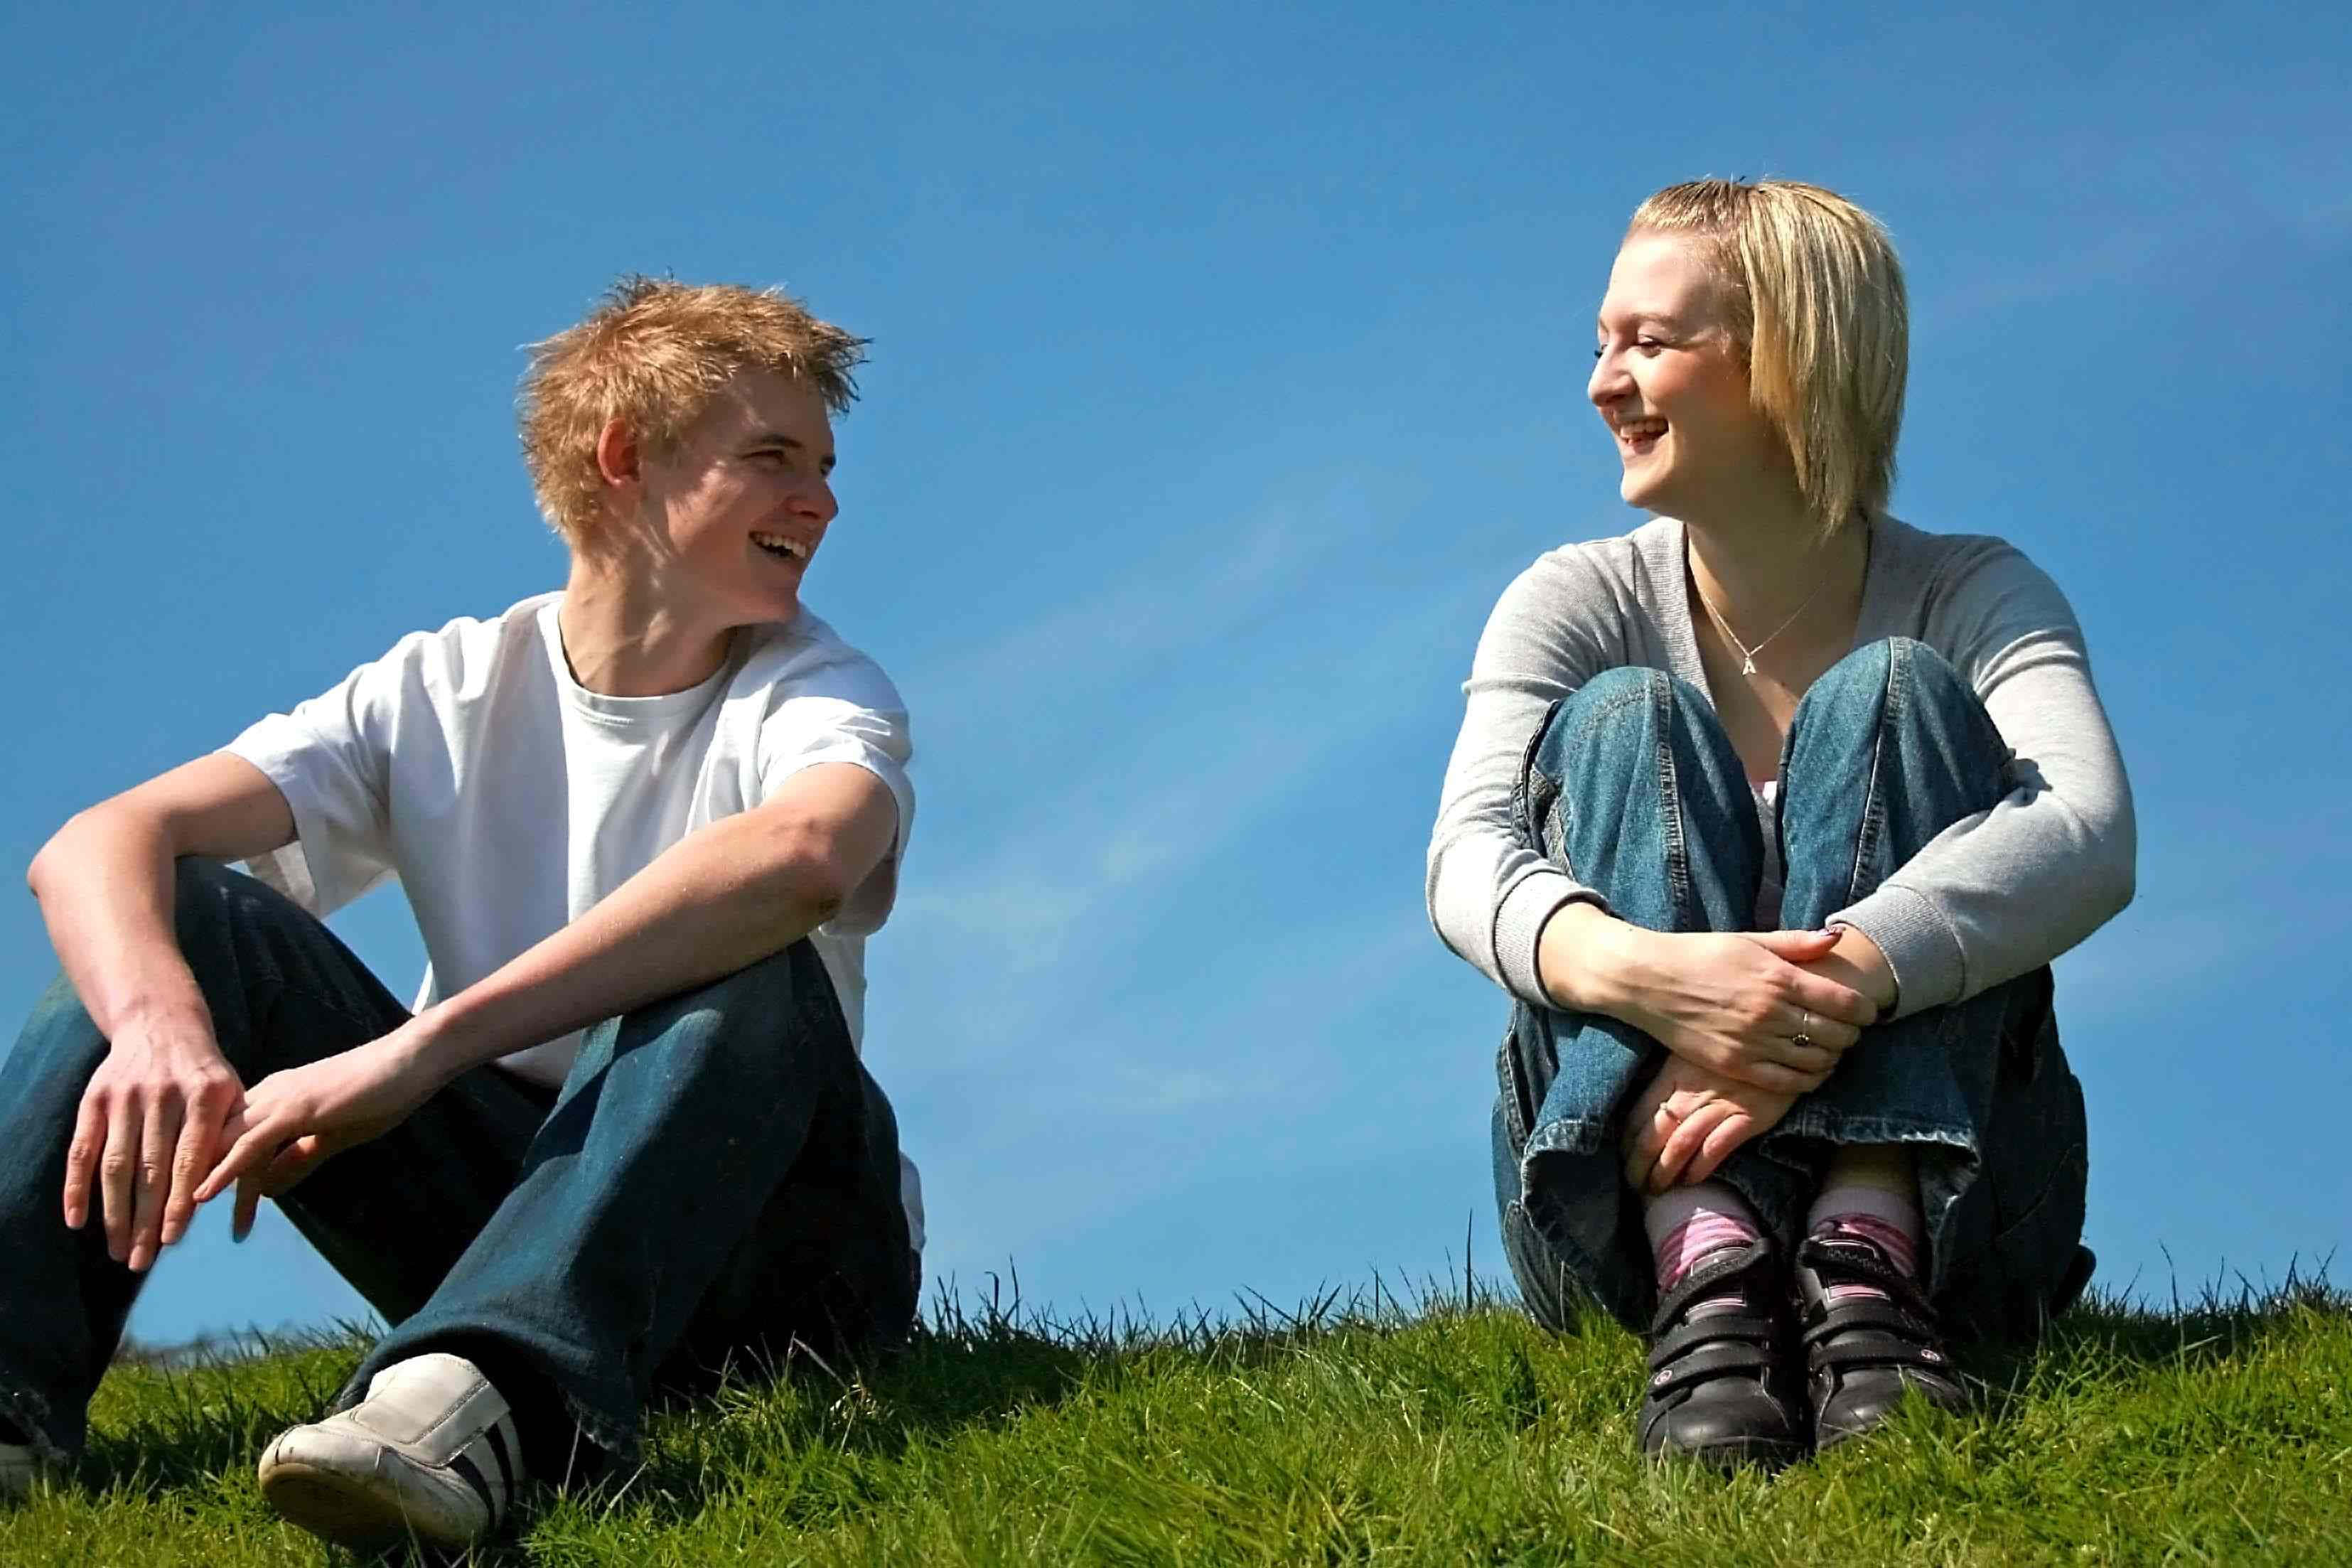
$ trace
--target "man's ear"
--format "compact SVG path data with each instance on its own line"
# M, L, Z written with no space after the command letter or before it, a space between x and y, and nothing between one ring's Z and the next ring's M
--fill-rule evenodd
M640 452L635 435L622 420L616 418L608 422L600 433L595 445L595 458L600 475L609 488L635 483L641 476Z

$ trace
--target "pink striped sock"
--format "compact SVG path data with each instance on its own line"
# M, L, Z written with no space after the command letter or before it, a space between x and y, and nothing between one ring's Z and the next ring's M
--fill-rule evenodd
M1814 1236L1835 1235L1864 1242L1874 1247L1897 1273L1916 1280L1922 1222L1916 1204L1900 1194L1859 1184L1824 1189L1810 1213L1810 1233ZM1830 1286L1824 1294L1831 1306L1864 1299L1886 1300L1885 1291L1865 1284L1843 1283Z
M1668 1292L1695 1268L1716 1252L1753 1243L1761 1234L1752 1211L1734 1189L1722 1183L1702 1183L1674 1189L1649 1201L1644 1209L1644 1225L1652 1244L1659 1291ZM1743 1298L1735 1291L1719 1298L1708 1297L1692 1308L1693 1314L1739 1305Z

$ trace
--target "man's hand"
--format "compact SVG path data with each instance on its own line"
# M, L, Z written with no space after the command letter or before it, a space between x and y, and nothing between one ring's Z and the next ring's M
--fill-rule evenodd
M440 1087L412 1042L413 1024L368 1044L302 1067L271 1074L247 1092L242 1110L227 1119L221 1131L227 1146L194 1194L197 1203L208 1201L234 1182L237 1188L232 1234L240 1240L250 1231L260 1197L278 1195L299 1183L321 1162L341 1151L375 1138L405 1120Z
M67 1161L62 1205L67 1226L79 1230L88 1222L95 1182L110 1257L141 1273L151 1268L161 1249L184 1235L199 1199L197 1187L213 1160L225 1123L243 1103L241 1082L217 1048L207 1020L184 1016L174 1020L133 1024L120 1030L82 1097Z
M1591 932L1594 949L1578 974L1584 999L1569 1004L1605 1014L1642 1029L1680 1058L1710 1073L1777 1094L1808 1093L1824 1082L1842 1054L1879 1015L1874 1001L1831 973L1811 969L1837 952L1843 934L1814 931L1669 934L1644 931L1612 921ZM1543 934L1550 942L1557 915Z
M77 1230L88 1224L93 1182L97 1184L110 1257L141 1272L151 1267L161 1247L177 1241L193 1216L195 1187L212 1163L223 1122L243 1102L240 1079L220 1052L207 1004L175 942L174 863L184 855L244 860L291 842L292 812L275 784L250 762L218 752L182 766L73 816L36 855L26 874L67 977L110 1047L80 1100L61 1194L65 1222Z
M1741 1145L1772 1129L1785 1115L1797 1097L1763 1090L1712 1074L1678 1057L1669 1056L1655 1078L1633 1105L1628 1117L1624 1149L1626 1179L1636 1190L1654 1196L1675 1185L1704 1182Z

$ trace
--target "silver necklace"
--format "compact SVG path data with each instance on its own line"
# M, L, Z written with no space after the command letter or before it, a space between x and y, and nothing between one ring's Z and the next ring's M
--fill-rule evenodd
M1764 638L1751 647L1743 643L1732 629L1724 615L1701 586L1694 571L1691 575L1691 584L1716 625L1743 658L1741 673L1744 677L1753 677L1758 673L1754 657L1792 625L1820 595L1828 581L1824 578L1790 616Z

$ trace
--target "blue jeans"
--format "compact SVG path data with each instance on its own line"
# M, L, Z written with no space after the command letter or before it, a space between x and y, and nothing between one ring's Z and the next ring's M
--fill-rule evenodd
M488 1065L465 1072L386 1135L333 1156L278 1201L293 1224L394 1328L374 1346L337 1400L353 1405L375 1373L407 1356L444 1349L473 1358L509 1397L539 1474L562 1474L574 1424L606 1455L635 1453L641 1405L656 1384L691 1383L731 1358L784 1352L794 1339L836 1350L902 1338L916 1307L892 1110L856 1057L822 961L805 941L733 974L591 1029L561 1092L551 1093ZM37 1007L0 1073L0 1413L57 1459L83 1446L87 1405L115 1348L142 1279L109 1258L98 1216L76 1234L60 1218L66 1154L80 1096L108 1047L68 982L60 977ZM245 1083L379 1038L410 1016L327 927L255 879L193 858L178 866L176 936L209 1006L220 1048Z
M1867 1028L1820 1089L1801 1097L1776 1129L1738 1150L1718 1170L1784 1245L1791 1243L1838 1144L1907 1144L1919 1172L1930 1294L1958 1331L2027 1335L2081 1293L2093 1259L2079 1244L2087 1165L2082 1093L2058 1044L2047 966L1959 1002ZM1529 749L1518 795L1520 832L1632 923L1660 931L1738 931L1752 928L1764 861L1761 826L1742 764L1701 692L1664 671L1627 667L1603 672L1554 708ZM1785 869L1780 927L1811 930L1872 890L1952 822L1990 808L2007 792L2008 749L1971 689L1933 649L1899 637L1861 647L1824 674L1803 697L1785 739L1777 822ZM1624 1110L1665 1058L1652 1037L1612 1017L1517 1005L1499 1057L1493 1161L1506 1248L1529 1312L1564 1329L1580 1295L1638 1330L1654 1310L1655 1288L1638 1195L1622 1176Z

